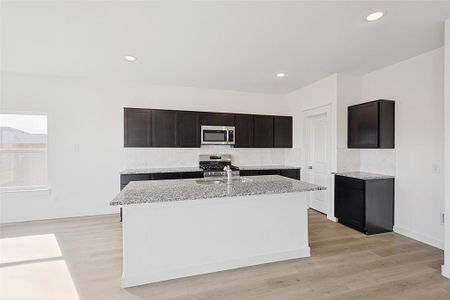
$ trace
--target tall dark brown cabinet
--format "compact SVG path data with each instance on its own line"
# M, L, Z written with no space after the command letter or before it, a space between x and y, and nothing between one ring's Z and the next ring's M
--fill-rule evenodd
M237 114L235 117L235 126L236 133L235 148L249 148L253 147L253 115L241 114Z
M151 147L152 138L151 119L151 110L141 109L128 108L124 110L124 143L125 147Z
M293 131L293 118L290 116L274 116L274 148L292 148L293 136L292 137Z
M258 148L274 148L274 116L258 115L253 115L254 124L253 138L254 144L253 142L253 147Z
M177 111L177 143L178 147L200 147L200 113L187 111Z

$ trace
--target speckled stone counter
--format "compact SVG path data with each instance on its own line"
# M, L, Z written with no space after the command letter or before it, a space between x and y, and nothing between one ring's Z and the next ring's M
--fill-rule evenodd
M157 168L150 168L128 169L124 170L119 173L123 175L134 174L143 174L166 173L190 172L202 172L203 170L198 167L194 166L192 167L179 167ZM297 166L281 165L253 165L251 166L238 166L240 170L262 170L283 169L301 169Z
M252 166L238 166L240 170L264 170L281 169L299 169L301 168L297 166L281 165L254 165Z
M110 205L124 205L146 203L178 201L227 197L254 195L303 192L321 190L326 188L320 186L301 181L287 178L276 175L267 175L265 176L239 177L235 177L231 184L227 184L225 180L222 182L211 183L212 180L218 180L209 178L195 179L169 180L147 181L139 181L131 182L111 201Z
M388 179L394 178L394 176L381 174L370 173L366 172L353 171L351 172L339 172L334 175L336 175L365 180Z
M133 174L147 174L164 173L168 173L189 172L203 172L202 168L201 170L198 166L196 167L181 167L161 168L152 168L132 169L127 169L121 172L120 174L124 175Z

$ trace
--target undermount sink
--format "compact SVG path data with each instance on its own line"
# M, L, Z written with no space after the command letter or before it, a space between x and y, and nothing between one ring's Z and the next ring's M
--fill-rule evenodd
M200 179L196 180L196 183L201 184L225 184L229 181L225 178L221 178L219 179L213 178L215 179L206 178L202 178L204 179ZM232 183L240 183L253 182L253 180L249 178L245 177L232 177L231 182Z

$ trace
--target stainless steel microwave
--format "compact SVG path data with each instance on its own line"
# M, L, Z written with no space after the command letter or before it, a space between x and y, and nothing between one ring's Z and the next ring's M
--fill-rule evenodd
M220 144L223 145L235 145L235 126L205 126L201 125L201 144L208 145Z

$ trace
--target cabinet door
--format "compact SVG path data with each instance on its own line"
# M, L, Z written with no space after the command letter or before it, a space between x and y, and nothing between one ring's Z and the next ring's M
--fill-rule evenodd
M259 175L280 175L280 170L276 169L272 169L268 170L259 170Z
M280 175L286 177L298 180L300 180L300 169L283 169L281 170L280 171Z
M292 117L288 116L274 116L274 147L279 148L292 148L293 132L293 121Z
M235 130L236 134L235 147L238 148L249 148L253 147L253 116L251 115L236 115L235 118Z
M253 120L254 120L253 127L253 140L255 148L273 148L274 144L273 132L273 116L254 115Z
M379 145L379 109L378 111L379 103L377 102L371 102L348 107L348 148L377 148Z
M362 180L354 179L341 176L335 176L335 216L338 218L339 222L350 226L359 230L363 230L365 222L364 217L365 206L364 201L364 185Z
M182 177L181 173L153 173L155 174L151 174L151 180L159 180L176 179L181 179Z
M178 141L177 142L178 147L200 147L200 114L196 112L180 111L177 114L177 137Z
M129 182L134 181L150 180L150 174L121 174L120 177L120 190L122 190Z
M150 147L152 134L151 129L151 110L144 109L124 108L124 147Z
M197 171L199 172L182 172L181 174L181 178L185 179L186 178L203 178L203 172L201 171Z
M257 170L240 170L240 176L257 176L259 175L259 171Z
M177 111L152 110L152 147L176 147L176 121Z
M235 126L235 118L234 114L220 113L213 113L205 112L207 113L202 113L201 124L201 125L218 126Z

